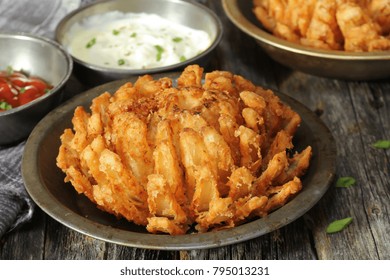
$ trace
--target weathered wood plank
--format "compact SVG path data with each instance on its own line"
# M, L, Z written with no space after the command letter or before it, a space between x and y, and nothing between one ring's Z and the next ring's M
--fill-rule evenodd
M117 245L109 244L108 247L107 259L120 260L120 259L141 260L154 260L158 259L173 260L180 259L179 252L177 251L169 251L151 250L134 248Z
M50 218L48 221L46 231L46 236L44 252L44 258L51 260L59 259L66 260L88 260L92 259L99 260L105 259L106 251L106 243L88 236L81 234L60 224L56 221Z
M331 130L336 140L338 150L337 169L338 177L345 176L351 176L357 179L357 186L349 189L335 189L333 185L329 196L320 202L321 207L317 207L318 213L313 213L313 219L322 222L312 230L314 230L314 238L320 259L382 259L388 257L388 250L384 249L388 243L388 227L382 226L389 223L388 212L389 187L387 178L389 173L389 162L384 151L375 151L369 146L379 137L386 138L376 121L388 117L388 109L379 110L371 105L373 99L368 84L363 82L358 83L337 81L331 81L315 78L315 81L307 82L297 85L302 79L295 77L290 77L290 81L282 81L281 90L296 98L314 110L317 104L321 104L322 118ZM340 234L328 235L324 232L327 224L333 220L342 218L348 216L353 216L355 222ZM359 184L359 182L373 182L373 185ZM374 216L371 209L376 209ZM380 248L381 254L379 252L376 248ZM382 156L377 157L380 152Z

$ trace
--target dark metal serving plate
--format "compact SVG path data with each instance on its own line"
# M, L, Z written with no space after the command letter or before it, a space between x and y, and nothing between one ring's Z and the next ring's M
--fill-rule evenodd
M390 50L384 51L360 52L354 51L350 52L338 50L328 50L315 48L292 42L279 38L265 30L253 12L253 1L227 0L222 0L222 5L225 12L230 21L239 29L246 34L254 39L261 48L272 58L276 61L290 68L294 69L314 75L339 79L357 81L361 80L364 81L390 78ZM261 58L256 59L261 60Z
M288 203L268 216L233 228L214 232L189 234L177 236L173 236L162 234L150 234L144 228L122 219L118 219L111 215L100 210L83 195L79 195L69 183L64 183L64 174L56 165L56 158L60 144L60 136L66 128L72 127L71 120L76 106L90 107L92 99L106 91L113 93L126 81L134 82L136 77L130 79L111 82L91 89L78 95L51 112L35 127L26 144L22 165L22 173L27 191L39 207L50 216L67 227L92 237L109 242L122 245L149 249L172 250L182 250L212 248L242 242L266 234L290 223L300 217L314 206L326 192L335 174L336 147L332 135L328 129L316 115L299 102L281 93L276 93L282 100L300 114L303 121L294 138L295 149L299 151L309 145L314 149L310 167L307 173L303 178L303 189L297 196ZM156 79L165 76L173 78L178 78L178 73L153 75Z

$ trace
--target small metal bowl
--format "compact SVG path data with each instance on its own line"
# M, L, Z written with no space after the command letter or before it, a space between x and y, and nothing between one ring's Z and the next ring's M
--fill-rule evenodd
M255 16L252 10L253 6L252 1L222 0L223 8L231 22L246 34L255 39L262 49L273 59L281 64L293 69L315 75L332 78L348 80L373 80L382 79L390 77L390 51L370 52L356 52L334 51L320 50L293 43L287 41L276 37L265 30Z
M122 69L98 66L81 60L71 54L75 63L75 75L79 78L81 82L91 85L97 85L105 83L109 81L147 74L177 70L181 69L190 64L197 64L202 65L207 63L210 59L210 55L219 43L222 37L223 30L221 21L214 12L203 5L193 1L171 0L110 0L91 4L74 11L61 20L56 29L55 36L56 40L67 49L66 39L73 25L81 22L88 17L113 11L117 11L125 13L137 13L156 14L164 18L194 29L202 30L208 33L212 41L208 49L194 57L182 62L168 66L148 69Z
M10 67L17 71L22 71L30 75L37 76L41 78L53 86L50 92L24 105L8 110L0 112L0 145L5 145L20 141L26 138L38 122L50 111L60 104L64 87L72 72L73 66L72 60L68 53L57 43L52 40L43 37L22 33L12 34L0 34L0 48L1 52L0 59L0 70L5 70Z

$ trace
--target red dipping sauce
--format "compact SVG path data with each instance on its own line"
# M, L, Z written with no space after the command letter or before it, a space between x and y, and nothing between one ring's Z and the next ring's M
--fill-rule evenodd
M53 87L42 79L38 77L32 76L28 76L20 71L16 71L9 69L4 71L0 71L0 112L14 108L23 105L32 101L36 99L50 91Z

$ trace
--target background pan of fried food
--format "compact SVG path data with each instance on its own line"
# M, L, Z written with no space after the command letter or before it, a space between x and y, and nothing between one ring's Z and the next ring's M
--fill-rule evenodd
M253 11L257 18L263 25L268 30L278 37L285 39L292 42L320 49L335 50L341 50L357 52L390 50L390 0L280 0L253 0Z
M195 64L186 68L177 80L177 85L169 78L154 79L148 75L140 77L134 84L126 83L113 94L105 92L93 100L89 113L82 107L76 108L72 121L73 127L65 130L61 137L61 144L57 158L57 165L66 174L65 181L69 181L79 193L84 194L101 209L140 225L144 225L149 232L155 233L184 234L194 225L197 231L202 232L236 226L256 217L263 217L284 204L302 189L301 177L308 168L311 155L310 145L299 153L292 153L293 148L292 139L301 121L300 116L289 107L282 103L273 92L254 85L243 77L224 71L205 73L203 81L203 69Z

